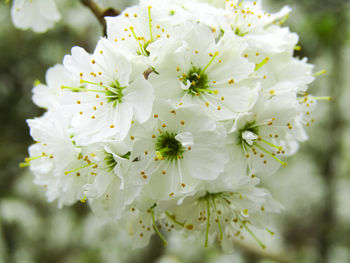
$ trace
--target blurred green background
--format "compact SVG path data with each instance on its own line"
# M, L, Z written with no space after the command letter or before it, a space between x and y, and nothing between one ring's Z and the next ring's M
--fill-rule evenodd
M311 93L318 95L330 95L334 99L330 102L319 102L315 122L309 129L310 140L302 145L298 154L287 161L289 165L264 183L287 209L274 218L276 234L267 241L268 249L264 251L254 246L238 246L234 255L223 255L217 248L205 249L197 241L187 241L178 236L172 236L168 247L164 249L155 237L148 248L134 251L118 229L118 225L101 225L86 205L79 204L61 209L54 204L47 203L42 189L32 183L33 177L29 171L20 169L17 165L27 156L27 148L32 142L25 120L43 114L31 101L31 90L35 80L45 81L45 71L56 63L61 63L64 55L70 52L71 47L78 45L92 52L102 30L95 17L77 0L56 0L63 18L54 29L44 34L36 34L30 31L19 31L12 26L10 15L10 5L0 1L0 177L0 262L28 263L115 262L157 262L161 263L192 262L243 262L328 262L337 263L350 262L350 68L350 0L277 0L263 1L269 11L277 11L285 5L291 6L293 11L286 24L300 36L301 51L296 52L296 56L309 58L309 62L316 65L315 72L326 68L328 74L318 78L310 87Z

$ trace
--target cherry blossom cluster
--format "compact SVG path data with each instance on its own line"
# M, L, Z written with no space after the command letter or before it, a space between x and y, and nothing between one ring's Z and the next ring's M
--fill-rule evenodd
M33 102L47 110L43 116L28 121L32 137L37 142L29 148L30 155L21 166L29 166L35 177L35 183L45 186L49 202L57 199L59 206L74 204L78 201L87 202L95 214L103 219L124 224L136 247L146 246L151 236L156 233L166 245L166 233L176 231L202 238L205 246L218 241L226 251L231 251L233 240L252 237L264 247L255 234L256 229L269 230L269 214L281 212L282 206L272 198L270 192L259 185L262 180L276 172L282 166L286 166L285 158L296 153L299 143L307 139L305 128L313 122L312 113L318 98L307 94L308 86L314 79L313 66L294 56L294 51L299 48L297 34L291 33L287 27L281 27L291 10L287 6L277 13L271 14L263 10L260 2L229 0L223 9L203 2L183 0L141 0L138 5L128 8L116 17L107 17L107 37L99 40L92 55L79 47L73 47L71 54L65 57L63 63L48 69L45 84L37 84L34 88Z

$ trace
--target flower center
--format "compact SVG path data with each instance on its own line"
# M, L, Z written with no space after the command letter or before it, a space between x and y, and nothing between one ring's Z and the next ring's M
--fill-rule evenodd
M246 153L246 157L249 158L250 156L249 151L252 151L254 155L258 155L255 147L259 149L262 153L259 157L264 158L264 154L266 154L284 166L288 165L279 159L276 155L284 152L283 147L274 144L262 138L259 134L259 127L255 124L255 120L251 122L247 123L243 129L239 130L238 137L238 142L242 147L243 151ZM264 164L266 164L268 160L263 160ZM272 122L269 122L268 125L272 124ZM277 151L276 153L271 150Z
M258 126L255 126L255 121L253 121L248 123L247 123L244 128L241 129L238 134L239 134L239 138L238 142L243 145L245 145L251 147L252 145L252 143L251 142L258 138L259 129ZM256 138L255 138L251 135L256 135Z
M125 87L121 87L118 81L115 81L111 86L110 84L110 89L106 90L106 93L105 93L107 100L109 103L113 103L113 106L116 106L117 103L121 103L122 101L123 94L122 92Z
M185 85L189 82L187 82L188 80L191 84L188 90L188 92L192 94L193 95L197 95L197 96L201 93L207 91L209 87L208 86L208 78L206 74L202 72L201 68L193 67L186 76L183 80L183 82Z
M157 154L159 154L166 159L172 161L182 157L183 155L184 149L182 145L179 141L175 139L176 134L174 133L165 132L159 136L157 141L156 144L156 148Z

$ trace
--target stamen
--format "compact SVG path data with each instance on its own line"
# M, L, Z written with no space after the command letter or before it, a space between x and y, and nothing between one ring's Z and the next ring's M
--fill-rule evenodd
M331 101L332 99L332 97L328 96L323 96L325 97L321 96L323 97L313 97L310 99L319 100L326 100Z
M276 234L275 233L267 228L266 227L266 231L272 235Z
M91 163L87 164L81 167L68 171L65 172L65 175L67 175L74 172L78 171L84 168L88 167L92 165L95 165L95 163Z
M81 78L80 83L84 83L94 85L105 88L106 90L106 91L110 89L111 88L100 84L89 81L87 81L82 79Z
M255 145L271 157L277 161L285 167L287 166L287 163L286 163L282 161L270 152L260 145L256 143L253 144Z
M28 163L31 161L39 159L43 157L47 156L44 152L42 155L33 157L29 157L25 158L25 162Z
M256 236L252 231L251 229L247 227L246 223L245 223L239 219L239 220L242 225L248 232L259 244L262 248L262 249L266 249L266 247Z
M168 216L171 220L172 221L177 224L183 227L185 226L185 224L180 222L176 220L175 215L171 215L169 212L165 212L166 216Z
M208 239L209 235L210 219L210 205L208 197L206 200L207 202L207 222L206 231L205 242L204 247L208 247Z
M267 56L263 61L256 65L255 70L256 72L258 70L263 66L269 61L269 59Z
M216 211L217 218L217 222L219 230L220 235L219 238L221 241L223 238L223 233L220 221L218 212L216 206L215 200L215 196L213 194L212 196L212 200L214 207L215 213Z
M314 77L318 77L319 76L327 73L327 71L326 70L322 70L313 74Z
M277 149L281 151L283 148L283 147L275 145L265 140L260 137L258 137L258 140L268 145Z
M97 90L82 88L75 87L61 86L61 89L68 89L74 91L81 91L88 92L86 91L95 92L105 93L105 91L101 90Z
M299 51L302 49L300 45L296 45L294 48L294 50Z
M212 58L209 62L203 69L201 72L202 73L204 73L207 69L212 63L216 57L217 57L219 53L217 52L216 51Z
M139 45L141 52L143 52L143 48L141 43L140 42L139 38L137 37L133 27L131 26L130 25L130 30L132 33L132 34L136 41Z
M151 212L153 227L154 229L157 234L162 241L165 247L166 245L167 247L167 242L166 240L160 232L157 226L155 221L154 212L153 208L152 207Z
M151 8L153 7L149 6L148 7L148 13L149 19L149 23L150 39L152 43L153 41L152 25L151 10Z

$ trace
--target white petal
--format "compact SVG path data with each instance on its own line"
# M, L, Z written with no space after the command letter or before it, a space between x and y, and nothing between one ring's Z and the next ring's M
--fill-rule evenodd
M184 132L177 134L175 137L175 139L179 141L180 143L181 141L182 146L186 147L191 146L195 143L194 142L193 136L191 132Z
M148 120L152 111L153 103L155 97L153 91L153 89L149 82L145 80L143 76L139 76L132 82L128 88L128 93L123 97L124 101L130 104L133 109L134 117L139 123L143 123Z

